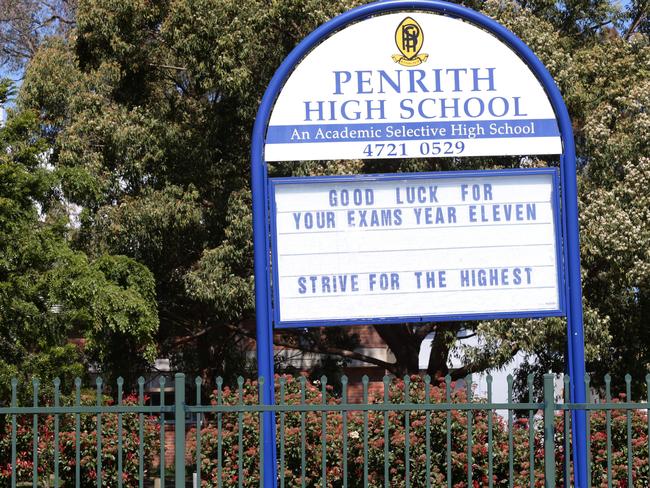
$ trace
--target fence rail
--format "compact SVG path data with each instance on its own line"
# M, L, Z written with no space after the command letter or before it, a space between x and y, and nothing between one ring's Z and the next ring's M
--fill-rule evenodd
M31 384L31 405L18 405L18 383L13 380L10 404L0 408L0 487L140 487L167 486L239 487L260 486L264 459L261 417L269 412L275 413L277 485L281 487L473 487L570 486L572 482L571 440L571 415L578 410L586 411L589 436L586 441L589 460L588 486L650 487L650 395L646 402L631 402L631 377L626 377L624 394L612 397L610 377L605 378L602 398L580 403L561 402L556 396L568 398L569 381L566 376L559 396L553 375L544 375L542 401L534 401L533 376L529 377L527 402L513 403L513 380L508 377L508 402L493 402L492 378L488 376L486 397L476 397L471 376L457 383L448 378L438 385L426 377L384 378L382 392L371 394L367 376L362 380L362 402L352 404L348 398L348 379L331 386L325 377L313 384L304 377L277 377L275 405L260 405L257 401L262 384L239 379L234 387L226 386L220 378L211 386L177 373L172 383L161 377L156 394L147 394L141 377L134 392L125 393L121 378L110 392L99 378L90 391L77 379L72 392L64 397L58 379L45 396L37 379ZM173 402L164 398L173 384ZM645 379L646 391L650 391L650 374Z

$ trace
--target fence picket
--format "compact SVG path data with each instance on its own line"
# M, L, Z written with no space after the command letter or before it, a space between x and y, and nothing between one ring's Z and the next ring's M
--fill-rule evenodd
M364 408L363 411L363 462L364 466L363 471L363 484L364 488L368 487L368 416L368 410ZM367 375L362 376L363 396L363 404L366 405L368 404L368 389L369 379Z
M141 412L138 416L138 440L139 438L138 454L139 468L138 466L139 476L139 488L143 488L144 482L144 414ZM137 381L138 385L138 405L143 408L144 405L144 385L145 381L143 377L139 377Z
M122 414L121 412L117 414L118 420L118 447L117 460L118 464L117 469L118 477L117 475L118 488L122 488L123 484L123 435ZM118 389L117 394L117 398L118 406L122 406L123 396L123 385L124 381L122 377L117 377L117 385Z
M606 412L606 428L607 450L607 487L612 488L613 477L612 470L612 447L611 424L611 410L608 409ZM606 400L607 404L611 402L611 377L608 373L607 375L605 375Z
M488 418L488 487L493 488L494 483L493 462L493 422L494 410L492 409L487 410ZM487 390L487 398L488 404L492 404L492 386L493 378L489 373L486 378Z
M243 412L245 411L243 407L244 404L243 393L244 378L240 376L237 380L238 388L239 406L240 404L241 409L238 415L238 486L241 488L243 485L243 419L244 421Z
M12 469L11 476L11 487L16 488L17 480L17 468L16 470L17 462L17 420L15 412L12 416L11 443L11 465ZM11 395L11 407L16 408L18 407L17 398L17 386L18 382L16 378L12 378L11 383L12 394Z
M37 488L38 480L38 441L39 437L38 428L38 415L35 413L33 416L32 438L33 438L32 442L33 452L32 458L33 466L32 468L33 476L32 478L33 488ZM33 379L33 404L34 408L38 407L39 381L38 379Z
M185 484L185 416L186 409L185 400L185 375L182 373L176 373L174 377L174 430L175 452L175 462L174 471L176 488L183 488Z
M348 425L347 410L342 410L342 423L343 451L343 487L348 488ZM348 379L345 375L341 377L342 391L342 405L346 406L348 402L348 394L347 389L348 383Z
M202 479L201 472L201 454L202 444L201 433L202 427L201 422L203 414L197 413L196 422L196 482L196 486L200 488ZM195 379L195 386L196 390L195 403L196 407L201 407L201 394L202 378L197 376Z
M569 486L570 483L567 481L571 479L571 468L570 464L571 454L570 444L571 440L571 432L570 428L571 422L571 413L568 408L564 413L564 430L563 434L564 438L564 478L565 485ZM570 399L570 379L568 375L564 375L564 404L569 403Z
M164 488L165 486L165 437L165 413L162 411L165 406L165 388L166 380L164 376L161 376L159 380L159 396L161 408L161 411L159 419L160 429L160 459L159 464L160 488Z
M425 474L425 482L427 488L431 488L431 438L430 440L431 432L431 411L427 409L425 412ZM425 375L424 379L425 391L425 396L424 400L426 404L430 404L430 385L431 379L429 375Z
M280 414L280 430L279 428L280 436L280 474L279 472L280 480L280 487L284 488L285 484L285 441L285 418L286 414L283 410ZM281 377L279 382L280 388L280 405L285 405L285 393L286 377Z
M632 442L632 412L628 408L626 412L627 442L627 468L628 488L633 488L633 483L632 456L633 451ZM626 396L626 401L630 401L631 397L631 374L625 374Z
M472 451L473 447L473 442L472 427L473 419L472 410L468 408L467 415L467 486L469 487L473 486L473 455ZM470 373L466 378L466 388L467 402L472 404L472 383L473 381Z
M97 488L102 488L102 415L99 411L96 416L96 437L97 456L96 458ZM103 403L102 397L103 395L103 389L102 387L103 383L101 378L96 378L96 403L99 408Z
M587 488L591 488L592 484L592 469L591 464L592 460L591 437L591 412L586 410L586 420L587 442ZM586 397L587 403L591 403L591 397L590 378L589 374L585 374L584 380L585 384Z
M54 419L54 437L53 441L54 447L54 487L59 488L59 472L60 452L59 429L59 414L55 414ZM58 377L53 380L54 390L54 407L60 407L60 380Z
M410 459L410 412L408 409L405 413L405 457L404 461L405 465L405 478L406 488L410 488L410 470L411 466ZM404 404L410 404L410 378L408 375L404 377ZM364 422L364 448L367 444L367 427ZM368 469L366 459L364 455L364 460L365 464L364 469L364 477L368 478L366 473ZM364 394L364 404L367 404L367 396ZM367 386L364 383L364 388ZM365 414L367 417L367 410Z
M383 416L384 416L383 423L383 439L384 443L383 450L384 488L389 488L390 484L390 451L389 453L390 438L389 411L385 410ZM390 404L389 387L390 389L390 377L386 375L383 378L383 400L386 405Z
M509 488L514 488L514 454L513 423L513 412L510 408L508 411L508 452ZM513 400L513 378L511 374L507 376L508 400L508 404L511 404Z
M529 410L528 427L529 436L528 440L529 444L529 484L531 488L534 488L535 484L535 418L534 420L535 411L532 409ZM528 396L529 403L533 403L534 399L534 375L529 374L527 378Z
M451 377L447 374L445 377L445 400L448 407L446 414L446 471L447 487L452 488L452 464L451 446L452 448L451 439Z
M544 426L543 430L544 434L544 480L546 488L553 488L556 486L555 475L555 455L554 430L555 410L554 387L554 375L547 373L544 377L544 388L543 392L544 398Z
M321 378L321 382L323 411L321 413L321 448L322 456L321 454L322 463L321 468L322 484L323 488L327 488L327 416L327 411L326 407L327 403L327 393L326 389L327 379L324 375Z
M80 456L81 448L80 443L81 431L80 433L81 423L81 418L79 412L75 416L75 487L79 488L81 481L80 466L81 468ZM80 409L81 401L81 387L82 383L81 379L77 377L75 380L75 405Z

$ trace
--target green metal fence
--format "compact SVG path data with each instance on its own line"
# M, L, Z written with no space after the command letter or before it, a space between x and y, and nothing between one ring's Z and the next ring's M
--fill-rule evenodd
M630 402L632 379L627 376L623 393L612 396L610 377L606 377L602 397L580 405L559 400L568 397L568 377L558 392L552 375L544 376L542 401L534 401L533 378L528 378L528 402L513 403L512 377L508 377L508 402L494 403L492 379L487 376L487 396L476 397L471 377L459 382L432 383L428 377L384 378L383 384L372 389L367 377L362 378L359 402L351 402L347 378L331 386L325 377L313 384L304 377L276 377L276 406L261 406L257 401L260 385L241 379L231 388L218 379L215 385L206 385L199 379L186 383L185 375L177 374L171 383L161 378L153 395L147 395L142 377L133 392L125 393L122 379L109 389L98 378L91 391L76 380L72 391L63 396L59 380L45 394L37 380L30 385L31 405L18 405L18 383L13 380L9 406L0 408L0 487L36 486L69 487L260 486L263 457L260 424L263 411L276 413L278 487L472 487L571 486L571 412L580 408L588 413L589 486L650 487L650 397L644 402ZM165 394L173 383L173 402L166 401ZM650 391L650 374L645 379L646 391Z

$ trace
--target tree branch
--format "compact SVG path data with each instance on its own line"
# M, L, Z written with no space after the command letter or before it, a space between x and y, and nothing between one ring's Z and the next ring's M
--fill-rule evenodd
M627 41L629 38L638 28L645 19L648 14L648 10L645 3L639 8L637 13L631 23L629 27L623 36L623 39Z
M473 333L471 334L465 335L461 337L457 337L458 340L464 340L472 338L478 335L477 333Z
M32 30L33 32L54 22L54 21L58 21L65 24L70 25L76 25L75 21L67 19L57 14L50 15L51 16L36 24Z
M280 339L276 336L273 341L275 345L291 349L318 354L335 355L348 359L360 361L378 366L393 372L395 364L384 361L358 352L336 347L323 347L317 346L305 347ZM199 339L210 332L213 326L209 326L198 331L190 335L178 338L173 341L173 347L177 347ZM233 324L221 324L220 326L228 328L233 332L255 340L257 335L252 332Z
M484 370L488 364L488 360L479 360L466 365L462 367L450 370L449 374L454 381L465 377L470 374ZM515 346L511 346L510 351L510 358L514 357L519 349Z
M429 357L427 368L427 373L431 378L438 379L443 377L449 372L447 362L451 345L456 337L455 328L448 323L440 323L436 329L436 333L432 342Z
M172 343L172 347L178 347L198 339L205 335L210 331L211 327L207 327L195 333L185 336L181 337L177 337Z
M590 30L595 32L597 30L605 26L613 23L613 21L612 20L609 20L596 24L591 25L586 28L586 30Z
M427 326L419 326L414 333L414 334L421 342L425 338L433 331L437 329L435 324L430 324Z
M301 351L319 354L334 355L349 359L357 360L381 367L389 371L393 372L396 363L390 363L355 351L334 347L318 347L320 346L304 347L300 346L274 338L274 344L283 347L293 349L297 349Z
M188 69L185 67L181 67L170 65L163 64L149 63L149 67L170 69L180 71L185 71Z

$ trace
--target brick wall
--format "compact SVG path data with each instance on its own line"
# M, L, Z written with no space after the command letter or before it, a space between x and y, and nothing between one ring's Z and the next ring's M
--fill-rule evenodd
M380 347L384 348L386 345L374 328L375 327L369 326L355 326L351 327L347 327L343 328L350 332L358 335L361 347Z

